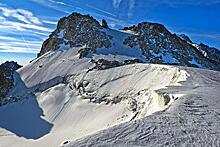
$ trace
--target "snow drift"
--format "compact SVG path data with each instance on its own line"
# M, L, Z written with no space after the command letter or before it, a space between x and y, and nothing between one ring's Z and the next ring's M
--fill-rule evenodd
M50 52L37 59L30 64L17 71L15 75L15 85L8 97L16 97L24 100L9 104L0 108L0 116L1 114L0 127L1 136L0 138L1 146L39 146L56 146L60 145L66 140L73 140L78 139L104 129L126 122L147 116L157 111L164 110L172 100L172 97L168 101L164 99L164 93L160 93L156 90L172 85L178 85L178 82L186 80L187 76L186 72L178 68L164 65L136 64L128 65L102 70L89 70L93 65L88 58L79 60L77 51L81 48L76 48L67 50L54 52Z

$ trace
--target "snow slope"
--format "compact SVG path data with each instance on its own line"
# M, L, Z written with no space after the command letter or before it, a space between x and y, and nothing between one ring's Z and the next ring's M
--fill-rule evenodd
M206 146L219 147L220 143L220 102L219 98L220 94L220 73L212 71L188 68L181 68L191 75L185 82L181 82L182 86L170 86L166 89L160 90L161 92L172 93L182 95L177 101L164 111L155 113L147 117L134 121L122 124L100 132L96 134L69 144L70 147L95 146L113 146L117 147L142 146L190 146Z
M15 76L15 86L10 92L8 96L23 100L0 107L0 146L9 147L38 146L60 146L66 141L72 141L122 123L141 118L149 115L157 111L163 110L169 106L173 100L168 98L165 99L163 94L156 91L167 86L175 85L179 85L178 82L186 80L188 75L185 71L175 67L163 65L138 64L128 65L102 70L92 69L94 63L90 62L90 58L79 59L78 51L80 47L67 50L61 50L54 52L48 52L28 65L18 70ZM172 93L168 93L171 97Z
M125 61L130 60L139 59L143 62L147 62L144 58L142 52L138 46L131 48L123 44L123 40L134 34L130 32L123 32L101 28L101 31L112 37L111 41L112 46L108 48L98 48L93 52L89 50L90 54L80 57L80 51L88 49L86 46L80 47L69 48L69 46L63 46L56 51L45 50L45 53L24 67L18 70L14 75L14 86L10 91L6 98L16 102L0 107L0 147L18 147L29 146L33 147L62 146L68 145L73 146L162 146L192 146L194 145L205 146L209 143L214 146L219 146L219 87L220 76L219 72L174 66L151 64L142 64L144 63L126 65ZM175 62L170 54L164 54L163 58L168 62ZM104 61L98 66L107 66L104 68L97 68L100 59ZM62 31L57 37L62 37ZM119 64L108 61L117 61Z

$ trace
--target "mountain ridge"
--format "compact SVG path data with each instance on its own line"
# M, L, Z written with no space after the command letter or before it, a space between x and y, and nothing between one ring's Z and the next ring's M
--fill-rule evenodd
M114 34L106 33L111 31L113 32L118 30L109 29L100 25L98 21L91 16L87 15L82 15L78 13L73 13L67 17L62 18L58 23L57 28L43 44L40 52L37 57L49 51L53 51L71 48L74 47L82 47L86 48L81 52L85 57L88 53L95 54L97 50L101 48L106 50L108 53L108 49L114 46L117 54L117 50L121 50L121 43L126 46L128 51L130 47L131 49L135 48L142 52L140 56L144 56L144 58L136 57L135 59L141 62L161 64L171 64L190 67L205 68L215 70L220 70L220 51L215 48L208 47L207 45L193 43L188 36L184 35L179 35L173 34L163 25L158 23L144 22L134 25L130 27L126 27L117 31L124 33L128 32L132 35L128 35L119 42L113 41L115 37ZM122 35L120 32L116 35Z
M218 146L220 133L219 132L219 99L220 71L206 70L208 69L218 69L218 56L215 57L215 49L210 51L204 45L200 52L199 45L192 43L184 34L180 37L169 32L163 25L144 23L120 31L107 28L107 24L103 23L105 27L103 27L91 16L72 13L73 14L60 20L58 27L43 44L39 57L23 67L13 72L9 71L12 86L5 88L9 91L4 98L7 103L0 107L0 146L9 147L17 147L30 146L34 147L45 146L157 146L172 146L179 145L194 146L198 145L205 146L209 145ZM183 66L193 66L198 67L207 69L191 68ZM160 65L162 64L175 64L173 65Z

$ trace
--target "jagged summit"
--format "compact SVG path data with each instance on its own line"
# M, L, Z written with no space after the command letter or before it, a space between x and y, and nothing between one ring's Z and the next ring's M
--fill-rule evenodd
M143 53L146 57L149 62L151 63L174 64L178 65L185 66L214 69L216 70L220 70L220 60L212 60L208 58L206 58L202 52L191 43L190 39L182 35L180 38L179 36L168 31L163 25L157 23L153 23L143 22L145 23L140 23L136 26L129 27L124 29L124 30L128 30L132 31L136 34L135 35L131 36L124 41L124 45L125 44L131 47L138 46L142 49Z
M191 39L186 35L184 34L179 34L181 35L177 35L182 39L186 41L186 42L193 43Z
M79 52L80 59L84 57L91 58L96 64L101 59L105 61L113 61L118 64L116 66L129 63L141 62L163 64L170 64L193 67L204 68L216 70L220 70L220 66L219 51L214 48L210 48L202 44L198 45L192 42L189 37L183 34L181 35L172 34L164 25L158 23L144 22L134 25L130 27L126 27L120 31L110 29L104 25L100 25L98 21L89 15L82 15L78 13L73 13L67 17L61 18L58 23L57 28L43 44L39 56L49 51L54 51L78 47L82 48ZM107 53L112 56L112 58L106 57ZM103 23L107 25L107 22Z
M55 146L114 146L156 146L156 142L162 146L189 145L218 146L219 134L219 122L218 117L220 113L219 108L220 103L219 98L220 72L186 67L182 66L191 66L219 70L219 56L215 56L216 49L209 50L208 46L191 43L184 38L170 32L161 24L145 22L122 30L114 30L101 25L91 16L74 13L60 20L56 29L43 44L39 57L23 67L13 72L10 68L0 76L0 105L5 105L0 107L0 146L11 147L30 146L34 147ZM175 66L152 64L147 63L175 64L180 66ZM88 135L93 135L98 132L102 133L97 136L84 138ZM85 141L75 143L78 139ZM6 84L1 89L2 83Z
M13 77L14 71L22 67L22 66L17 63L18 62L10 61L6 61L6 62L1 64L0 67L0 106L4 105L5 104L9 102L5 99L5 97L9 91L14 85L14 81ZM13 99L12 100L13 102Z
M73 47L77 47L86 45L87 46L94 49L103 47L108 48L110 45L109 37L104 33L99 30L102 28L98 21L96 20L92 17L88 15L82 15L78 13L73 13L67 17L61 18L57 24L57 28L49 37L43 44L40 52L38 56L39 56L49 51L52 51L62 49L67 49Z

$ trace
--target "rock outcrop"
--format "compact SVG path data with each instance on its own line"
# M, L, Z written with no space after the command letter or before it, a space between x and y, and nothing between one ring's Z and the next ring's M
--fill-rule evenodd
M10 62L8 61L0 65L0 84L1 82L0 87L0 106L1 106L7 103L6 98L5 100L5 96L8 94L9 90L13 87L13 80L14 82L13 75L14 71L22 67L23 66L18 65L16 62L12 61Z
M81 48L78 53L80 59L88 57L88 54L92 58L95 53L102 57L96 58L94 63L98 63L100 58L109 63L118 63L115 66L127 64L125 60L131 60L136 62L129 62L129 64L139 62L143 62L161 64L167 64L185 66L210 69L215 70L220 70L220 51L214 48L211 48L203 44L196 44L187 36L183 34L179 35L171 33L163 24L144 22L130 27L126 27L121 31L109 29L106 21L102 20L102 25L92 17L88 15L82 15L78 13L73 13L67 17L61 18L59 21L56 29L43 44L40 53L37 55L40 56L49 51L63 50L75 47ZM99 54L106 54L117 56L117 53L120 53L120 56L123 56L123 62L120 58L109 60L109 56L105 58ZM130 53L127 59L124 56L127 56L127 52L133 52L136 56L131 55ZM101 53L97 53L97 49L101 49Z
M205 68L217 70L220 70L220 66L218 57L213 57L217 60L214 60L205 56L202 50L206 50L204 45L197 48L193 45L191 40L187 36L183 35L179 36L168 31L163 25L156 23L151 23L145 22L143 23L139 23L137 26L127 27L122 30L129 31L127 30L134 32L134 35L131 36L124 40L124 44L132 48L139 46L142 50L143 53L147 59L150 63L173 64L184 66L196 67L201 68ZM218 52L217 48L212 50L214 51L209 50L209 55L214 56L213 52Z
M38 57L49 51L53 51L61 49L68 49L72 47L80 47L84 46L88 47L92 49L94 52L96 48L100 48L103 47L108 48L111 46L110 37L100 30L102 27L97 20L96 20L92 17L88 15L82 15L78 13L73 13L67 17L61 18L57 24L57 28L49 37L43 44L40 52L38 55Z

